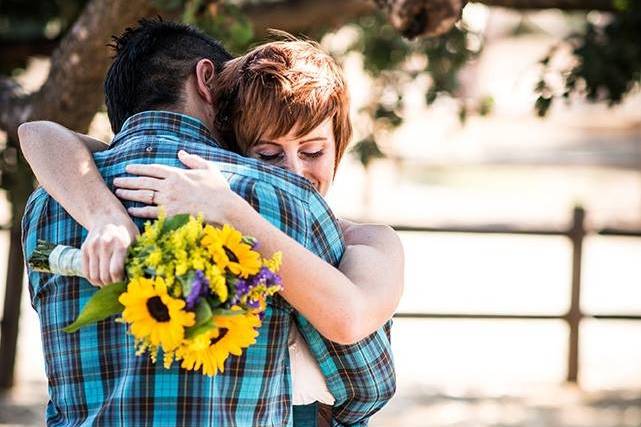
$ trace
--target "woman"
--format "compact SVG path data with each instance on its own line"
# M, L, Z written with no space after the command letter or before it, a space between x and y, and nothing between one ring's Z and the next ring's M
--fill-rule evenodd
M326 338L342 344L353 343L369 335L391 318L399 301L403 284L403 255L401 243L393 230L387 226L341 222L347 248L338 269L326 263L263 219L247 202L232 192L214 164L194 155L180 151L179 158L190 169L182 169L159 165L129 165L127 171L135 176L114 180L119 198L143 203L147 206L128 209L132 216L155 218L161 205L169 216L181 212L197 214L202 212L206 221L212 223L228 223L261 241L260 249L265 255L281 250L285 261L281 269L284 286L281 295ZM348 98L341 71L334 61L314 43L294 40L265 44L228 63L219 75L213 91L218 112L214 127L231 149L289 170L308 179L323 196L328 191L351 134ZM103 143L48 122L34 122L21 132L21 144L26 157L43 186L84 226L90 225L100 213L74 210L84 193L67 187L69 182L84 182L84 191L105 193L102 209L122 218L122 205L108 190L91 159L91 151L108 148ZM99 286L121 279L124 248L130 242L135 225L120 220L120 226L105 224L98 238L83 244L84 267L91 282ZM310 354L305 342L294 328L290 340L294 405L307 405L316 402L331 405L335 399L328 390L317 363ZM302 425L307 414L297 406L294 414L295 423ZM60 171L58 163L63 162L67 167Z

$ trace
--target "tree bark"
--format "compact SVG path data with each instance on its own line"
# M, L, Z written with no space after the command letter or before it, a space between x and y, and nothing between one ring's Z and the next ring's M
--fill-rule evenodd
M335 28L356 18L373 13L378 7L386 14L391 24L402 34L408 37L439 35L449 30L459 18L467 0L325 0L321 1L311 0L291 0L274 3L261 4L249 3L242 9L253 23L257 34L263 35L269 27L296 33L303 33L320 28ZM472 0L476 3L522 10L537 10L546 9L615 11L614 0Z
M0 80L0 127L8 133L4 153L3 183L8 192L12 207L12 223L4 310L0 334L0 364L2 371L0 378L0 389L10 388L13 382L20 310L20 297L22 292L24 265L20 235L20 223L24 210L26 200L33 187L33 180L26 165L21 159L17 141L17 127L24 121L42 119L57 121L72 129L83 131L87 129L93 117L103 102L102 86L105 72L110 62L108 44L113 34L119 33L126 27L135 24L139 18L150 15L155 12L150 0L91 0L52 56L50 72L44 85L35 94L25 94L14 81L7 79Z
M581 10L615 11L615 1L611 0L472 0L472 1L490 6L502 7L520 10L560 9L568 11Z
M139 18L150 15L155 11L150 0L92 0L52 55L50 73L43 87L35 94L26 97L16 91L5 91L0 96L4 102L0 108L0 126L10 135L15 137L18 125L23 121L37 119L54 120L75 130L86 130L93 116L103 102L102 83L111 57L108 46L112 35L120 32L128 26L134 25Z
M376 6L373 2L366 0L325 0L321 1L311 0L291 0L275 3L249 3L243 7L243 11L252 23L256 34L260 36L266 34L268 29L277 29L287 31L294 34L307 33L325 28L337 28L359 17L371 14L376 11Z

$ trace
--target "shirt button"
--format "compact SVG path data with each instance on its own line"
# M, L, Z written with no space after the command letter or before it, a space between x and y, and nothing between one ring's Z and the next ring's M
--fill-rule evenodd
M145 149L146 152L148 153L152 153L153 151L153 146L147 146Z

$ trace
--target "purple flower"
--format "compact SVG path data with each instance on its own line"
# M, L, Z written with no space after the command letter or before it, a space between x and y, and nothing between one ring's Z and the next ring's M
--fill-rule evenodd
M266 267L261 267L258 273L252 278L252 282L251 286L252 288L256 286L261 283L264 283L266 286L281 285L281 281L280 276L274 273Z
M186 299L186 308L191 311L195 306L199 298L207 294L209 290L209 283L207 279L201 270L196 270L195 277L189 294Z
M250 289L249 283L246 280L242 279L237 279L234 285L236 289L235 294L232 300L232 304L236 304L240 301L242 297L248 293Z
M260 307L260 302L257 300L256 300L250 299L252 300L248 300L247 303L248 306L254 309L256 309Z

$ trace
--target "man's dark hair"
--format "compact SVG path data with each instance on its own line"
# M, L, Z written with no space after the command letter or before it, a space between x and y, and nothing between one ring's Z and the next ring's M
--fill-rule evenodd
M214 63L217 71L221 70L224 63L233 57L219 42L195 28L188 25L158 19L141 19L136 27L126 29L122 35L113 37L112 46L115 50L115 57L107 73L105 83L105 97L109 119L114 133L119 132L126 119L133 114L146 110L176 107L182 102L183 89L185 81L194 70L198 61L204 58L209 59Z

